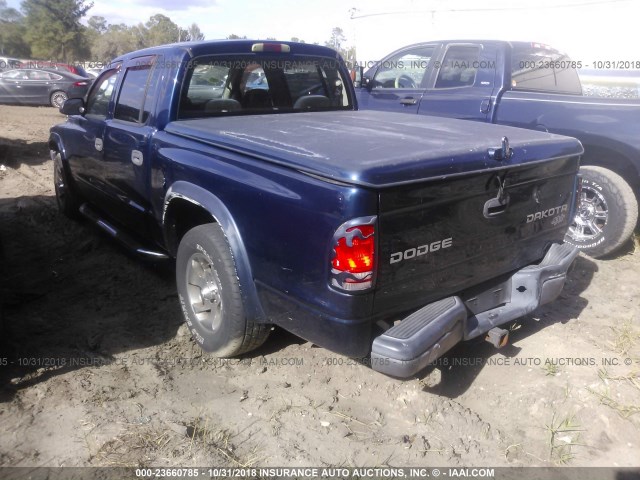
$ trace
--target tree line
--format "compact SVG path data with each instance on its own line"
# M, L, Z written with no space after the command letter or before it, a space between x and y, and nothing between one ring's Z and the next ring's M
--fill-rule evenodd
M105 18L100 16L89 16L86 26L80 23L94 4L85 0L22 0L20 11L7 6L6 0L0 0L0 55L10 57L43 59L67 62L92 60L105 61L127 52L156 45L181 41L202 40L204 36L196 22L186 28L179 27L167 16L160 14L152 15L147 22L131 26L124 24L109 24Z
M60 61L68 63L87 61L97 61L104 62L128 52L152 46L183 41L195 41L205 39L204 35L196 23L184 28L176 24L168 17L159 13L150 17L148 21L135 25L111 24L102 16L89 16L85 25L81 22L87 15L94 4L85 0L22 0L19 10L9 7L6 0L0 0L0 56ZM355 47L343 47L345 39L342 29L337 27L332 30L331 38L324 44L339 51L346 60L355 60ZM227 38L247 38L231 33ZM294 36L291 41L305 42Z

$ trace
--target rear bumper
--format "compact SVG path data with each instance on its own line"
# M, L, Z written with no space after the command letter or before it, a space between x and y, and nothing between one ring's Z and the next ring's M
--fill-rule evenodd
M553 244L540 264L524 267L502 283L488 287L481 291L446 298L428 305L415 312L387 331L374 339L371 354L371 364L373 369L395 377L408 377L423 369L460 341L474 338L487 332L493 328L529 313L538 307L554 300L560 293L565 283L567 272L578 253L577 249L567 244Z

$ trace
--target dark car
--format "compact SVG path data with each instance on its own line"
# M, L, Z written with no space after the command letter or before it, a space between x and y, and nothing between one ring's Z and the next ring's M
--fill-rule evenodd
M36 69L16 69L0 73L0 103L42 105L49 104L57 108L61 107L68 98L83 98L93 80L78 76L62 70Z
M78 65L40 60L29 60L21 62L13 68L43 69L47 70L66 71L85 78L91 78L91 76L82 66Z

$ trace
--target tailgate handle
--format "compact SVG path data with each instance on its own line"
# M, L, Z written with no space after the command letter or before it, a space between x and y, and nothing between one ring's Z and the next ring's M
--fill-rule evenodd
M493 198L485 202L483 212L485 218L492 218L497 216L505 212L508 206L509 202L509 196L508 194L501 197Z
M505 190L505 178L501 178L497 175L495 179L498 184L498 191L496 197L490 199L484 204L483 213L486 218L493 218L505 212L510 200L509 194Z

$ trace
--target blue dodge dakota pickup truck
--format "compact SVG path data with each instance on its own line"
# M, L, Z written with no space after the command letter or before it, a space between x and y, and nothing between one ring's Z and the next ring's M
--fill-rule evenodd
M134 52L115 59L96 80L85 99L69 99L61 109L68 121L51 129L49 144L54 165L55 190L60 210L70 216L83 215L132 250L150 258L175 257L178 296L186 322L199 346L218 356L239 355L263 344L273 324L342 354L367 358L374 369L391 375L408 376L419 371L460 341L484 335L497 346L505 344L507 332L499 326L555 299L578 250L562 242L576 207L580 142L567 137L509 127L389 113L357 111L354 90L344 63L331 49L312 45L241 40L177 44Z
M638 219L638 199L640 192L640 101L583 97L577 69L587 66L548 46L539 43L474 40L458 41L434 41L407 46L388 55L358 78L357 93L359 108L458 118L520 127L571 136L580 140L586 150L581 160L582 190L580 205L566 240L591 256L599 257L613 252L630 239Z

